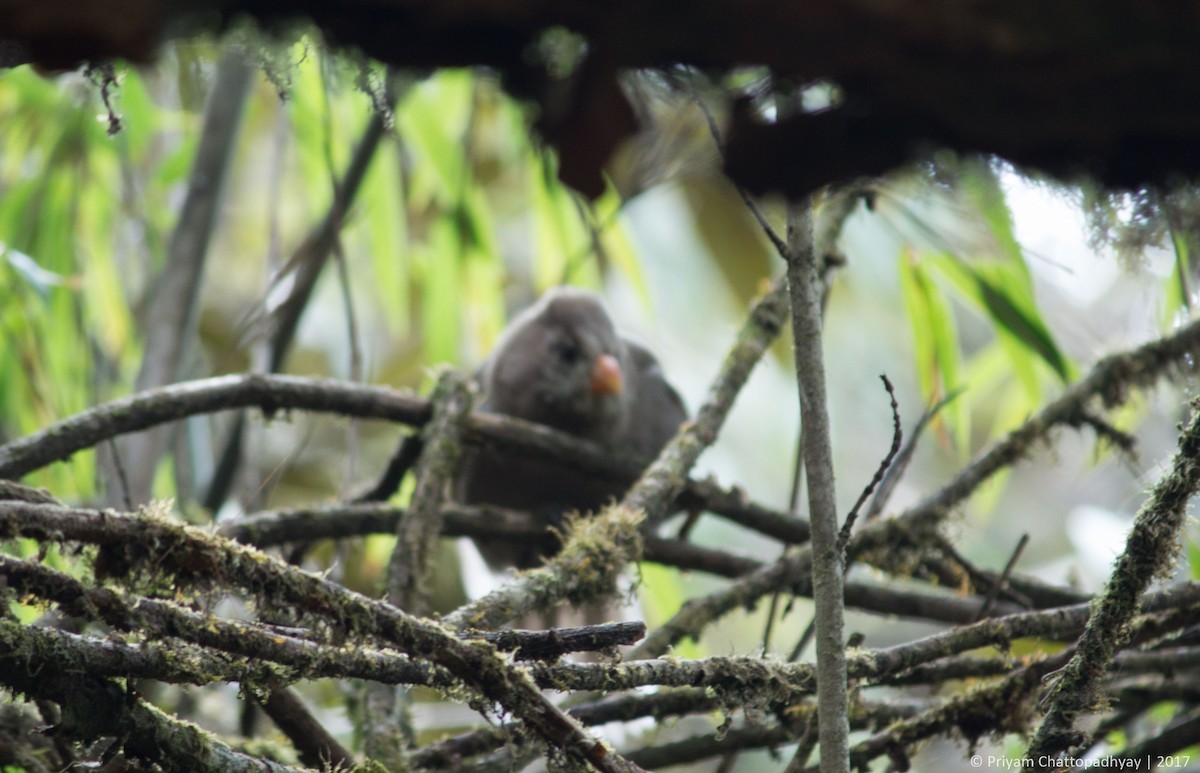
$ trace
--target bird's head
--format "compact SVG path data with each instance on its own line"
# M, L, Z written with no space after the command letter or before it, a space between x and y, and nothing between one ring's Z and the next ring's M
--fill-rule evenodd
M501 342L491 368L488 400L494 410L558 428L591 439L603 441L615 436L625 425L630 388L628 376L628 355L602 303L593 293L567 288L553 290L515 320L508 336Z

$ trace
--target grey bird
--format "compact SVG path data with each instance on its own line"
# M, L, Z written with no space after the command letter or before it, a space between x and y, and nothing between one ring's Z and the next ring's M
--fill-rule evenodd
M477 376L484 399L480 409L536 422L603 445L618 456L648 461L657 455L687 417L681 398L667 381L655 356L647 348L620 336L601 300L594 293L566 287L552 290L510 322ZM577 471L491 449L483 449L467 456L459 483L459 498L467 504L488 504L530 511L549 527L559 525L567 511L591 512L624 493L622 485ZM547 540L514 542L491 540L477 547L494 571L509 566L528 569L555 551L558 543L548 531Z

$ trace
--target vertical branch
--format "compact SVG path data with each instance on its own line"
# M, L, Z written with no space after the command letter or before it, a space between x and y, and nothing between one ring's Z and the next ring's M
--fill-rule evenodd
M348 373L351 380L357 382L363 380L362 350L355 312L354 299L346 256L339 240L335 241L334 252L339 284L341 288L347 327L347 345L349 349ZM347 454L345 472L345 480L349 483L355 480L359 446L359 433L360 421L352 420L347 428L346 435Z
M460 372L445 370L439 379L432 396L433 417L423 430L423 450L415 471L416 485L410 505L398 528L398 541L389 563L387 585L388 602L414 615L427 616L431 611L427 592L433 569L432 564L442 527L442 508L446 493L454 478L461 449L462 423L473 405L467 379Z
M374 155L387 131L387 118L377 113L372 115L357 145L342 179L334 183L335 194L326 214L294 251L281 273L294 276L293 289L279 307L271 310L272 331L267 350L265 371L271 373L279 372L290 349L303 312L307 307L319 277L335 247L345 214L357 195ZM202 503L207 509L216 512L228 496L241 461L242 440L246 424L245 413L239 413L233 423L219 455L216 469ZM394 102L394 96L389 91L389 98Z
M397 542L388 565L386 595L388 603L413 615L427 616L431 611L428 592L442 525L442 507L446 492L454 477L460 452L462 423L472 406L470 389L464 375L447 369L439 379L432 395L433 417L423 430L423 450L416 468L416 486L410 506L397 531ZM365 749L368 756L385 764L388 769L404 769L402 751L414 737L410 719L407 715L408 696L403 688L381 683L370 683L366 692L366 716L364 722Z
M1118 557L1111 575L1079 640L1075 654L1060 673L1051 693L1052 703L1026 754L1026 759L1043 767L1047 766L1045 761L1083 742L1086 734L1074 730L1074 722L1080 713L1094 707L1102 698L1097 687L1107 672L1117 651L1129 639L1130 625L1139 608L1141 595L1155 576L1166 573L1177 545L1189 501L1200 489L1200 399L1192 399L1193 417L1180 437L1178 451L1168 472L1156 482L1146 503L1137 514L1122 554Z
M802 412L804 461L807 475L813 555L813 593L815 605L821 769L826 773L848 771L849 743L847 683L844 638L843 562L838 545L838 526L829 419L827 407L822 344L822 280L814 248L811 204L807 202L789 207L788 228L787 275L792 307L795 360Z
M220 60L207 106L200 141L192 168L187 194L169 245L166 265L150 294L144 321L146 333L145 348L135 387L136 392L178 381L194 335L198 299L207 250L219 207L221 193L246 102L256 71L240 50L229 49ZM126 439L119 444L124 467L129 471L129 490L123 494L136 504L148 501L155 472L168 443L169 429L162 428ZM109 490L109 501L118 501L116 490Z

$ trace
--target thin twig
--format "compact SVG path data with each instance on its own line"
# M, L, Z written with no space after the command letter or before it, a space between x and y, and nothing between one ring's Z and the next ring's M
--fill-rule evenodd
M913 457L918 441L925 429L943 408L963 393L963 389L956 389L944 396L936 403L926 409L913 429L911 435L887 471L866 512L864 520L870 522L881 515Z
M105 444L107 450L110 455L111 460L117 479L122 499L127 510L134 510L129 482L121 456L120 448L113 438L109 438Z
M1001 592L1007 587L1008 581L1019 559L1030 540L1029 533L1023 533L997 581L993 585L979 614L979 619L983 619L989 616L992 607Z
M898 405L893 386L885 374L880 376L890 398L890 402L893 418L893 435L892 444L888 452L877 469L872 479L864 489L844 521L838 537L838 549L843 556L860 509L866 500L880 483L900 451L903 435Z
M740 186L735 186L745 206L752 214L780 257L786 257L788 250L787 244L772 227L759 206L744 188ZM725 148L720 129L710 108L694 87L689 86L693 99L705 118L711 136L722 158L725 158Z
M354 503L382 502L387 500L398 491L403 478L416 462L422 452L423 444L419 432L405 435L378 481L367 490L351 497L350 501Z

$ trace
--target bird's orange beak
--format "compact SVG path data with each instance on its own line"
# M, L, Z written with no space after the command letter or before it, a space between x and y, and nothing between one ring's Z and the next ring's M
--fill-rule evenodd
M601 354L594 359L590 376L589 387L592 392L599 395L619 395L623 389L623 375L619 362L613 356L606 354Z

